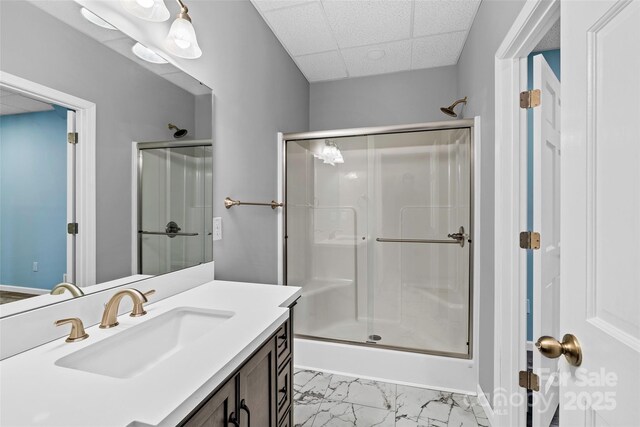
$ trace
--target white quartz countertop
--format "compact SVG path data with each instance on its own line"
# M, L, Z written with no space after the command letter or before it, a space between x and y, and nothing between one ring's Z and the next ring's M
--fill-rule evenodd
M222 281L213 281L153 304L153 296L146 305L147 315L135 318L124 315L118 318L120 325L112 329L86 328L90 338L74 343L66 343L63 338L43 345L0 362L0 426L20 426L173 426L183 419L188 413L235 370L289 317L288 307L300 296L300 288ZM235 312L234 316L145 372L131 378L116 378L58 366L54 363L61 358L162 314L176 307L191 307Z

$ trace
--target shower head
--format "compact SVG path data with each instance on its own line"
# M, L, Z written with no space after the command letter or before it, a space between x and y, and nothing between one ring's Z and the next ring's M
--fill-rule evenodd
M173 130L175 130L175 133L173 135L174 138L178 139L183 137L187 135L188 131L189 130L183 129L181 129L174 125L170 123L168 125L168 129Z
M460 103L462 103L466 104L467 102L467 97L463 98L455 101L454 103L447 107L443 107L439 109L445 114L452 117L457 117L457 115L454 110L455 106Z

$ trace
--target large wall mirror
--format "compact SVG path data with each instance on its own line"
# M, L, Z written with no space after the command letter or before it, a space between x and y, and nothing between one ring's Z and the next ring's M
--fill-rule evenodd
M0 20L0 317L153 276L212 261L212 90L72 0L2 2ZM73 285L57 287L63 281Z

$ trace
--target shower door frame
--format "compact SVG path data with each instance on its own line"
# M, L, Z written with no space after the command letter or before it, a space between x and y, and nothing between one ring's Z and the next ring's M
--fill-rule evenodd
M286 143L301 140L380 135L402 133L459 129L470 129L470 208L469 279L468 350L467 354L432 350L424 350L388 345L373 342L344 340L300 334L294 334L295 338L361 346L365 347L391 350L471 360L477 357L475 342L478 337L474 326L478 321L478 302L479 292L474 287L474 283L479 283L479 261L477 252L473 249L480 241L480 234L475 225L480 223L480 212L476 207L475 200L480 194L478 167L480 148L480 118L464 119L436 122L401 125L355 128L278 134L278 160L280 173L278 183L279 198L283 203L278 233L280 241L278 250L279 262L278 280L279 284L287 286L287 157Z
M143 167L142 150L149 149L199 147L206 146L213 147L213 142L209 139L202 140L170 141L132 142L132 174L135 178L132 182L132 244L131 271L133 275L141 274L142 258L142 244L141 235L138 231L142 228L142 173Z

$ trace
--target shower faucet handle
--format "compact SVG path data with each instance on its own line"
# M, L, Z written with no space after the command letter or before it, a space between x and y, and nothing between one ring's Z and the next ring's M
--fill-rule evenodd
M468 236L469 235L465 234L465 230L463 226L460 226L459 231L455 233L448 234L448 237L453 239L459 242L461 247L464 247L465 241L467 240Z

